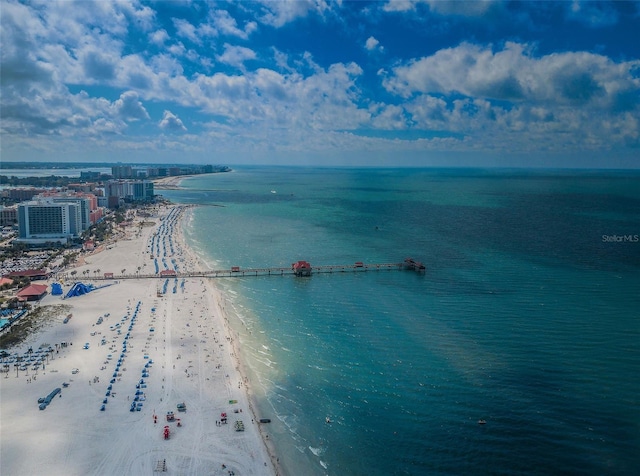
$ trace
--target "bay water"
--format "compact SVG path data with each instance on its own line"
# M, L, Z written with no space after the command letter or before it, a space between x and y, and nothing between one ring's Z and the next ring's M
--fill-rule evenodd
M163 192L172 202L198 205L185 229L190 245L215 269L288 266L302 259L316 265L401 262L408 256L425 263L426 274L398 270L315 274L308 278L285 276L214 278L225 297L225 310L239 342L260 416L273 421L264 427L288 475L558 474L635 474L640 465L640 178L639 172L595 171L246 167L231 172L193 177L182 181L182 189Z

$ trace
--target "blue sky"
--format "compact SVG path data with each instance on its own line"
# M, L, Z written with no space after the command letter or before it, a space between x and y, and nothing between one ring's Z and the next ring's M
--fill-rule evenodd
M142 163L172 163L427 166L640 167L640 2L548 2L392 0L371 2L314 0L237 2L167 1L0 1L1 39L1 159L5 161L114 161Z

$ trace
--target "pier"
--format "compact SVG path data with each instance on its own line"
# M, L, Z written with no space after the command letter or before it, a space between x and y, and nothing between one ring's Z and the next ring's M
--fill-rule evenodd
M144 279L193 278L191 277L214 278L262 276L282 276L289 275L299 277L309 277L317 273L337 273L383 271L413 271L423 275L427 268L421 263L410 258L406 258L403 262L391 263L372 263L357 262L350 264L324 265L312 265L306 261L299 261L288 267L243 268L239 266L233 266L229 269L202 271L190 271L180 272L170 269L166 269L153 274L119 274L108 272L99 276L95 276L86 279L101 280ZM62 277L65 281L76 279L66 272Z

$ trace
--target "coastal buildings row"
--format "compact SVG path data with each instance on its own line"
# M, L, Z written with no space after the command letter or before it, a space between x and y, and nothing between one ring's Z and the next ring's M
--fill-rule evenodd
M105 209L115 209L127 202L149 202L154 200L154 185L152 181L144 180L121 180L107 181L101 188L93 184L71 184L65 191L32 188L24 189L10 189L2 191L10 197L19 197L25 200L12 207L1 207L0 216L3 227L17 225L18 231L17 241L30 245L36 245L50 242L65 243L78 237L92 225L98 222L105 215Z
M137 167L129 165L119 165L111 167L113 179L130 179L153 178L157 178L187 175L194 175L210 173L225 172L230 170L229 167L223 166L206 165L200 166L181 166L159 167Z

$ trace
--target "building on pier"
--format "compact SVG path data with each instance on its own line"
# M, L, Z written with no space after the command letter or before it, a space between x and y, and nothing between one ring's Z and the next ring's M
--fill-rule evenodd
M306 277L311 276L311 266L309 262L302 260L300 260L292 264L292 268L294 272L295 276L302 277Z

